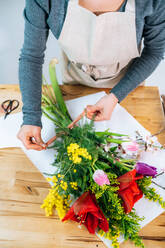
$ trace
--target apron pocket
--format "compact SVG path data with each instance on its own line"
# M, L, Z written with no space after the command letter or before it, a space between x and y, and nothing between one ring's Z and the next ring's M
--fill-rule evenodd
M89 85L90 83L94 83L97 81L87 73L78 67L73 63L70 60L68 63L68 71L69 73L77 82Z
M92 83L97 84L98 81L104 79L112 79L116 78L119 74L121 70L120 67L120 63L114 64L110 66L108 66L109 68L107 69L107 66L100 66L100 68L102 71L100 70L100 77L98 78L95 77L95 73L91 74L87 73L76 65L76 64L70 61L68 61L68 72L71 74L74 79L80 82L82 82L82 80L85 84L84 80L86 80L86 83ZM97 70L97 68L99 69L99 66L95 69ZM105 73L105 69L108 70Z
M103 76L99 78L95 78L87 73L77 66L76 65L75 63L69 60L67 64L68 73L73 80L74 81L81 84L86 85L91 87L102 88L112 87L118 83L119 81L124 75L128 68L130 63L126 64L128 65L124 67L126 61L122 61L122 63L117 63L116 68L113 64L113 72L111 66L109 66L111 69L111 73L110 76L108 72L105 74L100 76Z

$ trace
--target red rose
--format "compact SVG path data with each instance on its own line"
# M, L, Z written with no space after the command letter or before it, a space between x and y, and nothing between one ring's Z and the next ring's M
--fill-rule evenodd
M127 213L131 212L132 209L135 203L136 202L143 197L143 193L138 186L136 182L136 180L143 178L143 176L142 175L137 177L135 177L136 175L136 171L135 169L119 177L118 180L120 183L119 187L119 191L118 192L120 197L122 198L125 211Z
M108 222L103 214L103 213L97 204L96 199L94 194L89 191L84 193L74 202L74 203L70 209L62 220L62 221L69 220L69 219L80 223L84 224L90 233L94 234L97 227L101 228L104 232L107 232L109 230L109 226Z

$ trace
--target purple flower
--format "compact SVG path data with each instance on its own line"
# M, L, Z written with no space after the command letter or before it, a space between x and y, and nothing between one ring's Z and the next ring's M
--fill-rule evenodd
M139 162L135 164L137 165L136 166L135 168L138 174L141 174L145 176L150 176L155 177L157 173L157 168L156 168L145 163Z

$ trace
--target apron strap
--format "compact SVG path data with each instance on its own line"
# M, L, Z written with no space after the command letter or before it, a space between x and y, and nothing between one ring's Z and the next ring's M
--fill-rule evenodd
M136 9L135 4L135 0L127 0L127 3L125 8L125 12L131 12L135 13Z

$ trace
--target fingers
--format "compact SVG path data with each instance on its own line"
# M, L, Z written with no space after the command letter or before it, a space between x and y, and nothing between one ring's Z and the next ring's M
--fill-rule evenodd
M95 121L101 121L106 120L104 116L103 117L102 113L99 114L98 113L94 120Z
M101 107L96 105L88 105L86 106L86 110L87 114L86 112L87 118L92 119L94 114L96 114L95 118L94 119L95 121L96 116L101 114Z
M108 112L104 110L106 109L103 109L97 106L92 107L94 106L90 107L86 110L90 110L87 112L87 119L88 117L91 121L92 119L94 114L95 114L94 121L100 121L109 120L111 116L109 112L107 113Z
M35 150L40 151L44 149L44 145L46 146L43 141L41 137L41 128L37 126L27 125L23 125L20 130L18 134L17 133L17 138L22 142L26 149L31 149Z
M35 144L33 143L29 137L26 137L23 141L24 146L29 150L30 149L36 150L39 151L43 150L43 147L41 145Z
M96 105L87 105L86 108L87 113L94 113L95 111L99 111L100 109L100 107Z
M92 118L95 113L94 120L95 121L99 121L110 120L112 113L118 101L118 100L113 94L109 94L109 95L104 96L97 101L95 105L87 105L86 109L87 111L87 118L92 119Z
M46 148L46 145L42 139L41 137L41 133L39 132L40 133L36 133L34 136L35 142L38 146L39 145L44 148L45 146Z

